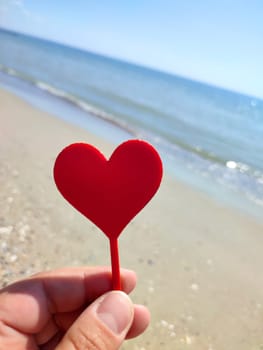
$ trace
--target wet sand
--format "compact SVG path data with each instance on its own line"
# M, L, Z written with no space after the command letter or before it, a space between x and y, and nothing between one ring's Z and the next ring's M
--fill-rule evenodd
M232 350L263 349L263 279L262 275L263 257L263 224L242 213L227 207L177 181L165 172L164 180L158 193L151 202L127 227L120 238L121 266L136 270L138 277L138 285L132 297L135 302L147 304L152 314L151 325L145 334L139 338L124 344L123 349L159 349ZM106 155L110 155L115 146L88 132L58 119L34 108L17 97L0 89L0 272L2 285L41 270L64 266L109 264L108 241L99 230L67 204L58 192L53 182L52 171L55 158L59 151L68 144L81 141L91 143L102 150Z

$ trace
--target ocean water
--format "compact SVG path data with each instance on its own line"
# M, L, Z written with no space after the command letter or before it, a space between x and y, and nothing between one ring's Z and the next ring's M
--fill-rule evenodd
M117 141L117 134L122 132L122 138L133 137L144 138L155 145L163 157L168 170L180 179L222 200L263 216L263 100L228 91L165 73L51 42L3 30L0 30L0 84L9 88L25 98L29 98L43 108L49 109L74 123L81 121L81 125L94 131L101 132L101 127L94 127L94 118L105 127L104 134L109 136L109 130L113 130L113 125L119 130L112 134Z

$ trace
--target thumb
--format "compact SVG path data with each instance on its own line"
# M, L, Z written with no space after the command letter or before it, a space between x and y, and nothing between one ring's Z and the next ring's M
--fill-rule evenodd
M112 291L105 294L99 298L86 309L79 317L69 329L55 350L117 350L124 340L126 335L130 328L133 321L134 313L133 305L129 297L124 292L118 291Z

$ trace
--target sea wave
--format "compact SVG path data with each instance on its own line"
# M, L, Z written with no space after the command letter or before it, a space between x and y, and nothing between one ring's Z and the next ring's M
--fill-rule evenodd
M131 134L135 134L137 132L123 121L117 120L115 116L107 112L92 105L86 101L80 99L76 96L53 86L42 81L35 80L28 76L20 72L13 69L0 64L0 71L8 75L16 77L22 80L35 86L41 90L46 92L56 97L64 100L67 102L72 104L86 112L92 115L102 119L114 125L123 129Z
M80 99L77 97L62 90L55 88L55 87L45 83L41 81L35 81L34 84L36 86L40 89L47 92L52 95L61 98L74 105L86 112L97 117L102 119L119 127L132 134L134 133L134 130L128 126L128 124L124 122L118 120L117 121L115 116L102 110L97 108L89 103L85 101Z

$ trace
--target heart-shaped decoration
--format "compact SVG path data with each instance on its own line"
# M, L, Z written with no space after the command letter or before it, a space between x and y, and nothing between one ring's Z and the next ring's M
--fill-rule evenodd
M108 161L101 152L91 145L83 143L76 143L69 146L62 150L56 160L54 168L54 176L55 182L60 192L68 202L103 231L107 235L110 240L117 239L124 228L139 211L146 205L156 192L160 184L162 176L162 162L157 152L151 145L144 141L136 140L130 140L118 146Z

